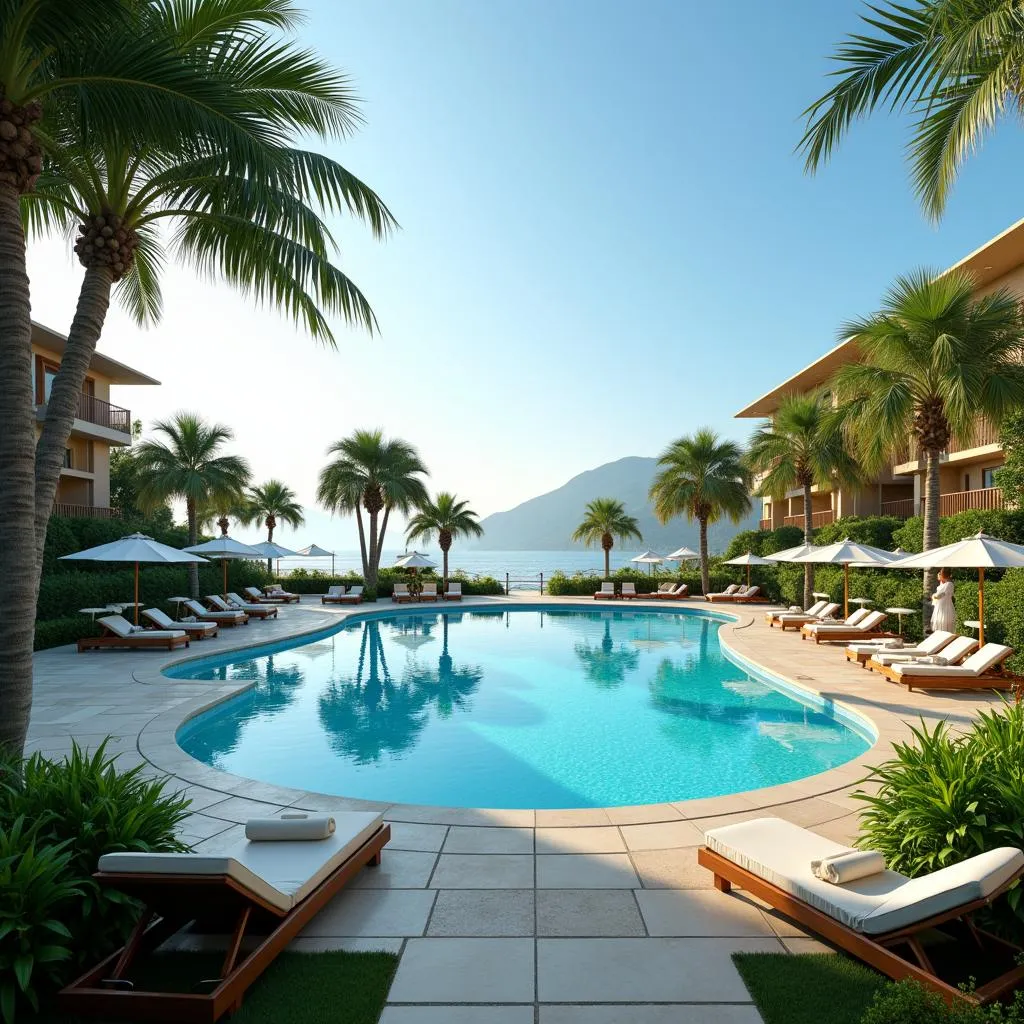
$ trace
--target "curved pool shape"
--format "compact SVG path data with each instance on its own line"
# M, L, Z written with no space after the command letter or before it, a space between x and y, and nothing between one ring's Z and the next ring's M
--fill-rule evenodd
M326 793L389 802L503 808L554 808L643 804L726 794L786 782L826 770L860 755L870 745L866 724L843 718L819 698L751 674L725 656L717 638L722 619L696 612L532 608L509 610L424 611L375 614L309 638L186 663L166 672L170 677L249 682L252 687L183 724L176 737L182 749L206 764L258 780Z

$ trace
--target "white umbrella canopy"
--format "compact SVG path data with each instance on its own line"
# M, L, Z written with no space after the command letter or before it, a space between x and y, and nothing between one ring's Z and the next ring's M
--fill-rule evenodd
M421 553L415 551L405 553L399 556L393 566L397 568L411 568L415 569L424 568L437 568L436 563L432 562L428 557Z
M993 538L982 531L958 542L901 558L889 563L889 568L913 569L944 568L973 568L978 570L979 594L979 644L984 644L984 572L986 568L1024 568L1024 546Z
M631 559L631 562L637 563L648 564L650 568L650 572L653 573L653 566L666 560L664 556L651 550L645 550L642 554Z
M695 559L699 559L699 553L692 550L684 545L671 553L665 556L665 560L679 561L683 561Z
M749 588L751 581L751 566L758 565L775 565L771 559L761 557L749 551L747 553L725 561L723 564L746 566L747 570L747 585Z
M792 557L788 560L795 563L842 564L844 568L844 615L849 616L849 568L851 564L862 566L889 565L895 558L892 552L846 539L829 545L817 547L805 554Z
M805 542L796 546L778 551L766 556L770 561L774 562L783 561L787 562L795 560L802 556L817 550L814 545Z
M266 558L296 557L299 553L274 542L268 541L264 541L250 546Z
M139 563L195 563L205 561L202 556L165 545L142 533L134 533L108 543L67 555L61 556L61 560L79 560L124 562L135 563L135 623L138 624Z
M335 552L326 550L314 543L296 552L299 557L314 558L330 557L332 564L331 575L334 576L335 566Z
M209 558L217 558L222 561L223 573L223 597L227 601L227 561L234 559L259 559L263 557L257 548L237 541L226 534L203 543L187 547L183 550L204 555Z

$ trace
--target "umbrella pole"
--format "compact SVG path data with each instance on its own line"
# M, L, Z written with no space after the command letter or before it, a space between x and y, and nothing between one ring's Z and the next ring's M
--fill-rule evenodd
M978 604L979 634L979 648L985 645L984 631L984 568L979 567L978 571L979 581L979 600Z
M135 603L134 608L135 613L134 622L137 627L139 623L139 563L137 560L135 563L134 590L134 599Z
M844 619L849 617L848 607L849 575L849 563L844 563Z
M751 567L748 563L747 570L747 588L750 589L751 579Z
M226 589L227 585L227 559L222 559L223 573L223 599L227 602L227 593Z

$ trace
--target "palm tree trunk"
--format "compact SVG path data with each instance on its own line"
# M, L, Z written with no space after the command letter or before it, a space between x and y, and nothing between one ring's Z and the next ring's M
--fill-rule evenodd
M379 558L377 550L377 521L378 513L374 511L369 511L369 549L368 558L367 585L376 588L378 577Z
M706 594L710 593L710 584L708 554L708 524L706 516L699 519L699 543L701 570L702 592Z
M0 620L0 749L18 757L22 756L32 702L32 658L38 577L35 570L34 481L35 434L34 401L32 387L31 322L29 284L25 262L25 242L17 193L9 184L0 184L0 481L0 577L4 582L4 612Z
M108 266L94 266L86 269L65 350L46 405L46 418L35 452L35 518L37 567L41 571L47 524L52 511L67 443L74 420L78 414L80 400L88 370L107 315L112 284L112 272Z
M364 581L368 586L369 566L367 546L361 508L358 503L355 509L360 545L363 574Z
M384 539L388 525L390 510L390 506L385 506L377 540L377 561L376 568L379 569L379 565L383 550Z
M940 534L940 490L939 469L940 451L928 448L924 451L925 471L925 481L923 511L923 550L929 550L939 546ZM924 572L922 607L923 620L925 632L930 631L932 604L930 598L936 587L937 577L936 569L929 569Z
M189 546L197 545L198 541L198 519L195 501L189 498L186 502L187 521L189 540ZM199 597L199 570L198 563L189 563L188 568L189 589L191 597L196 601Z
M605 569L604 576L605 580L610 579L610 548L604 548L604 555Z
M268 556L267 563L267 567L268 575L272 575L273 571L272 558ZM274 526L268 526L268 543L272 543L273 533Z
M811 484L805 484L803 490L804 539L806 544L811 544L813 532L813 513ZM812 563L804 563L804 577L803 608L809 608L813 605L814 568Z
M446 591L447 590L449 566L449 547L442 546L443 564L443 572L442 589Z

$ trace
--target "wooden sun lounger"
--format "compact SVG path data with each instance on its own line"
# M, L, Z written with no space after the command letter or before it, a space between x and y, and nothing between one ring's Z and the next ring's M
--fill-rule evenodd
M246 588L246 592L253 601L260 601L288 603L300 603L301 599L301 594L275 589L271 587L265 587L262 596L257 597L256 595L248 592L256 588Z
M1013 653L1013 649L1004 645L989 643L958 665L941 666L914 661L889 665L872 660L868 666L890 681L907 686L909 692L915 689L1010 689L1018 682L1018 677L1003 670L1003 664Z
M973 912L986 907L1018 882L1024 867L1020 867L987 895L890 931L871 934L855 929L705 845L698 849L697 864L713 872L715 889L728 894L734 884L894 980L911 979L940 993L948 1004L959 999L984 1005L1019 987L1024 980L1024 966L1017 963L1022 948L978 927L972 919ZM945 980L939 976L921 936L934 929L946 929L946 939L950 938L950 926L958 926L961 941L975 946L996 969L1005 968L1002 974L969 991L958 986L968 978Z
M114 649L160 649L173 650L179 647L189 647L189 634L182 630L144 630L129 632L131 624L118 615L99 618L98 623L104 630L104 635L97 637L83 637L78 640L77 649L79 653L91 650ZM122 628L113 628L122 624Z
M276 618L278 614L278 607L269 605L263 607L253 604L248 604L244 606L228 603L218 595L208 595L205 599L213 611L224 613L239 611L252 618L263 620L270 618Z
M410 603L416 600L415 596L407 589L407 585L401 585L396 584L392 593L392 601L395 603ZM398 590L399 586L403 586L403 590Z
M123 1020L166 1022L170 1024L210 1024L241 1007L245 993L293 938L366 866L380 865L382 848L390 839L390 825L381 824L307 895L287 911L228 874L211 875L98 871L94 877L102 884L128 894L144 904L143 914L125 945L64 988L58 998L62 1012ZM133 965L190 922L217 933L227 929L230 938L220 977L203 984L209 991L184 993L138 990L130 980ZM259 942L249 953L242 953L243 940L251 934L259 935ZM294 999L302 1000L303 992L295 992Z

